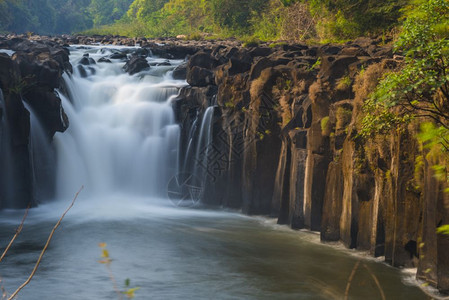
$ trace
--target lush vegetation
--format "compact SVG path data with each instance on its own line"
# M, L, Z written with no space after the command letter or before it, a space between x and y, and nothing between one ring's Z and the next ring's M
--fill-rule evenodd
M184 35L214 35L223 37L232 36L246 37L250 36L262 40L327 40L342 41L362 35L377 35L387 33L397 25L403 8L407 6L411 0L381 0L377 1L367 0L339 0L335 1L325 0L250 0L244 1L230 0L71 0L0 0L0 31L21 33L34 32L43 34L80 32L104 34L117 34L129 36L141 36L154 37Z
M70 33L85 30L93 27L111 23L123 17L133 0L28 0L0 0L0 32L11 32L20 33L33 32L43 34Z
M370 98L365 102L364 107L366 113L362 123L362 136L369 137L378 133L382 134L391 132L395 130L404 130L410 122L420 123L420 130L416 137L421 143L425 151L427 160L432 167L436 178L448 186L449 180L449 174L447 166L449 161L449 0L421 0L406 10L406 19L403 25L402 31L395 45L396 52L404 56L403 64L397 68L397 70L385 75ZM441 233L449 233L449 225L444 225L437 230ZM418 167L423 162L417 162ZM445 192L449 192L448 187Z
M366 116L363 122L363 134L367 135L379 132L387 132L409 122L415 118L419 117L431 120L443 128L449 129L449 2L445 0L428 0L421 3L417 8L409 9L407 13L408 17L404 23L402 32L395 45L397 52L404 54L404 64L396 71L386 75L370 98L365 104Z
M303 1L297 0L250 0L244 1L228 0L135 0L131 5L125 17L111 25L106 26L87 31L87 33L113 34L154 37L199 34L212 34L224 37L232 35L242 37L250 36L263 40L276 40L283 39L300 41L308 39L321 40L344 40L353 38L360 35L379 35L390 31L397 24L401 14L401 9L407 4L408 0L395 1L391 0L370 1L366 0L340 0L336 1L322 0Z

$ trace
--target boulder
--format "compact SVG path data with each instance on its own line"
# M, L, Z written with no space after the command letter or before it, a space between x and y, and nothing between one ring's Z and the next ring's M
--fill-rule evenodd
M172 75L174 79L179 80L185 80L187 77L187 64L182 64L178 66L173 70L173 74Z
M214 84L214 74L211 70L195 66L192 68L188 69L187 74L187 82L192 86L196 86L201 87L209 85Z
M125 72L130 73L128 74L133 75L146 69L150 69L150 66L145 58L137 56L132 56L130 60L127 62L123 68Z

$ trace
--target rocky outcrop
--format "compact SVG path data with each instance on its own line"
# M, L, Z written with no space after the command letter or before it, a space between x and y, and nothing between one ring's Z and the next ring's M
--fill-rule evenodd
M130 73L128 74L133 75L146 69L149 69L150 67L147 61L144 57L137 56L133 56L124 66L123 68L125 72Z
M207 156L204 203L244 209L244 213L269 215L278 218L278 222L298 229L303 228L320 231L322 241L342 241L346 247L369 251L374 256L385 256L386 261L397 267L418 267L418 277L437 287L443 292L448 292L448 237L436 234L436 227L448 223L447 196L441 183L433 177L432 162L425 162L420 180L416 178L416 161L426 155L414 137L417 129L412 126L406 130L364 140L359 135L363 101L374 88L382 74L395 67L399 62L393 59L392 50L371 39L360 39L343 45L325 45L318 47L302 45L263 45L253 48L244 48L232 45L219 45L198 52L188 59L186 77L190 86L182 89L174 104L175 111L182 128L182 153L186 153L188 145L198 143L195 139L207 107L215 105L213 121L210 125L213 131L212 140L201 153ZM189 172L190 157L185 157L181 165L186 167L182 172Z
M49 141L57 131L63 132L68 127L68 120L61 105L61 100L54 90L62 86L62 75L64 71L71 72L72 68L69 62L68 50L51 41L33 41L23 38L0 38L0 49L8 49L12 55L0 53L0 87L2 94L0 107L5 110L1 115L1 130L2 134L0 160L2 175L0 179L0 207L25 208L29 203L34 204L36 200L34 196L32 163L30 159L30 111L24 106L25 102L41 122Z

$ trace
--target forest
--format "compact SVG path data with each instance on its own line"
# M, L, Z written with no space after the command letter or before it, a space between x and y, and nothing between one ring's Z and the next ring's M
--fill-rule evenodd
M6 32L23 33L32 32L40 34L58 34L78 32L90 28L112 23L120 19L127 10L132 1L128 0L28 0L0 0L0 32Z
M340 0L336 1L322 0L301 1L289 0L250 0L242 2L237 0L129 0L124 1L112 0L0 0L0 31L20 33L32 32L40 34L84 33L93 34L108 34L128 36L162 37L182 35L189 35L193 38L204 36L214 36L225 37L234 36L264 40L300 40L339 41L346 40L362 35L385 35L391 33L403 14L404 8L411 4L409 0L394 1L390 0L373 1L369 0Z

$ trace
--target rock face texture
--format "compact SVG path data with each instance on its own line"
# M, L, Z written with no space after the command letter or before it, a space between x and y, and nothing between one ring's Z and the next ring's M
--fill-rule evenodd
M187 147L199 144L205 146L200 151L205 175L203 201L208 204L244 209L244 213L268 215L278 218L278 223L287 224L296 229L305 228L321 232L322 241L342 241L346 247L369 251L373 256L385 256L385 260L394 266L418 267L418 277L437 287L443 292L449 292L449 237L435 233L437 227L448 222L448 197L443 191L445 185L434 178L431 166L436 164L414 138L418 126L365 140L359 136L363 102L376 85L382 74L396 67L400 62L395 60L389 47L379 46L378 42L370 39L360 39L343 45L326 45L318 47L299 45L277 45L246 48L229 45L202 48L188 60L186 78L190 86L183 88L174 103L175 112L182 129L182 153L187 153ZM211 106L215 107L211 124L212 138L206 146L196 139L205 120L205 110ZM189 172L189 165L199 164L186 155L182 164L184 172Z
M24 208L29 204L34 205L36 200L34 183L37 179L33 177L33 172L30 154L30 109L41 122L46 136L50 140L57 131L63 132L68 126L68 120L61 105L61 100L54 90L62 86L62 75L64 71L71 72L71 66L69 62L69 51L52 41L33 41L23 38L14 38L10 39L0 38L0 49L8 49L10 53L0 53L0 111L1 142L0 149L0 203L0 208ZM41 178L42 181L51 182L51 178ZM49 176L54 176L50 169ZM43 166L49 169L53 166ZM28 104L28 109L24 107Z

